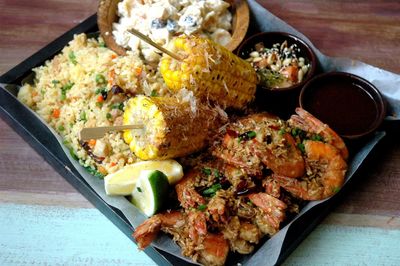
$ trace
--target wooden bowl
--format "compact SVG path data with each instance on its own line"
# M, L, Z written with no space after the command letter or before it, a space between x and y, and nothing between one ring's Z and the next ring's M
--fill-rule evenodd
M105 42L107 47L111 49L120 55L124 55L126 53L126 49L123 47L118 45L115 41L112 34L113 28L113 23L118 21L119 18L117 14L118 4L121 0L100 0L97 13L97 21L100 33ZM246 35L249 24L249 8L246 0L227 0L225 1L231 4L230 10L233 15L232 26L232 37L231 42L224 46L231 51L235 50L239 45L242 41Z

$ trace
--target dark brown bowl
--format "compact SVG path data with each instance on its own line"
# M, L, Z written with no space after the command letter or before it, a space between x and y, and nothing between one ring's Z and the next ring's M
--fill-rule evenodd
M286 116L294 111L294 109L297 105L299 93L304 84L312 78L316 72L318 64L317 58L313 50L305 41L294 35L284 32L262 32L251 36L244 41L239 47L236 53L240 57L244 59L249 58L250 53L255 50L255 44L262 42L265 47L272 47L273 44L278 43L282 43L286 40L288 42L288 46L295 44L301 49L298 55L305 58L307 62L309 62L311 66L307 73L301 82L289 87L276 89L272 89L259 85L257 86L256 100L259 106L263 106L267 110L282 116Z
M308 111L322 121L326 123L340 135L347 139L357 139L368 135L374 131L379 127L386 115L386 103L383 97L377 88L372 84L366 80L358 76L349 73L341 72L330 72L318 75L305 84L300 93L299 100L300 107Z

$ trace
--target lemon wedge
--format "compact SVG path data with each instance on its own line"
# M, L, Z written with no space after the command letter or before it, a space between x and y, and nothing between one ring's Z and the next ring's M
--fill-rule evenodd
M180 180L183 176L183 170L181 165L176 161L171 159L169 160L149 161L145 161L137 162L131 165L127 165L123 168L115 172L108 175L104 178L105 190L107 195L121 195L126 196L131 194L142 170L158 170L165 174L168 180L169 184L173 185Z
M169 186L168 178L165 174L160 171L156 170L142 170L131 195L131 202L147 216L151 216L158 212L163 206L168 196Z

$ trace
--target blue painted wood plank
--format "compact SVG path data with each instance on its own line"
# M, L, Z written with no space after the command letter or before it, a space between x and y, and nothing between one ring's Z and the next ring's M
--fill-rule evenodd
M320 224L299 246L290 256L283 265L400 265L400 247L399 243L400 237L400 230L396 229L384 229L372 227L364 227L344 226Z
M67 208L46 206L3 204L0 208L0 265L128 265L156 265L144 252L139 252L135 244L131 241L101 213L96 209Z
M6 204L0 204L0 265L156 265L145 253L138 251L136 246L102 214L96 209L73 208L49 206ZM321 224L306 238L284 263L286 265L400 265L400 249L397 243L400 238L400 229L383 229L371 227L361 227L325 224Z

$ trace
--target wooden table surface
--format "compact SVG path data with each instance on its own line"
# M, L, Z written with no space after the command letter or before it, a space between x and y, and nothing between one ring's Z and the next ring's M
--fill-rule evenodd
M0 265L21 265L30 264L103 265L154 264L144 253L138 253L134 245L124 235L53 169L10 127L0 118ZM398 124L384 124L387 135L371 154L368 161L357 174L345 196L331 213L291 255L285 263L303 265L335 264L400 265L400 249L397 242L400 237L400 153ZM400 1L352 1L266 0L259 2L273 13L293 26L308 37L325 55L353 58L396 73L400 73ZM8 70L60 35L95 12L98 0L21 0L17 1L0 0L0 75Z

